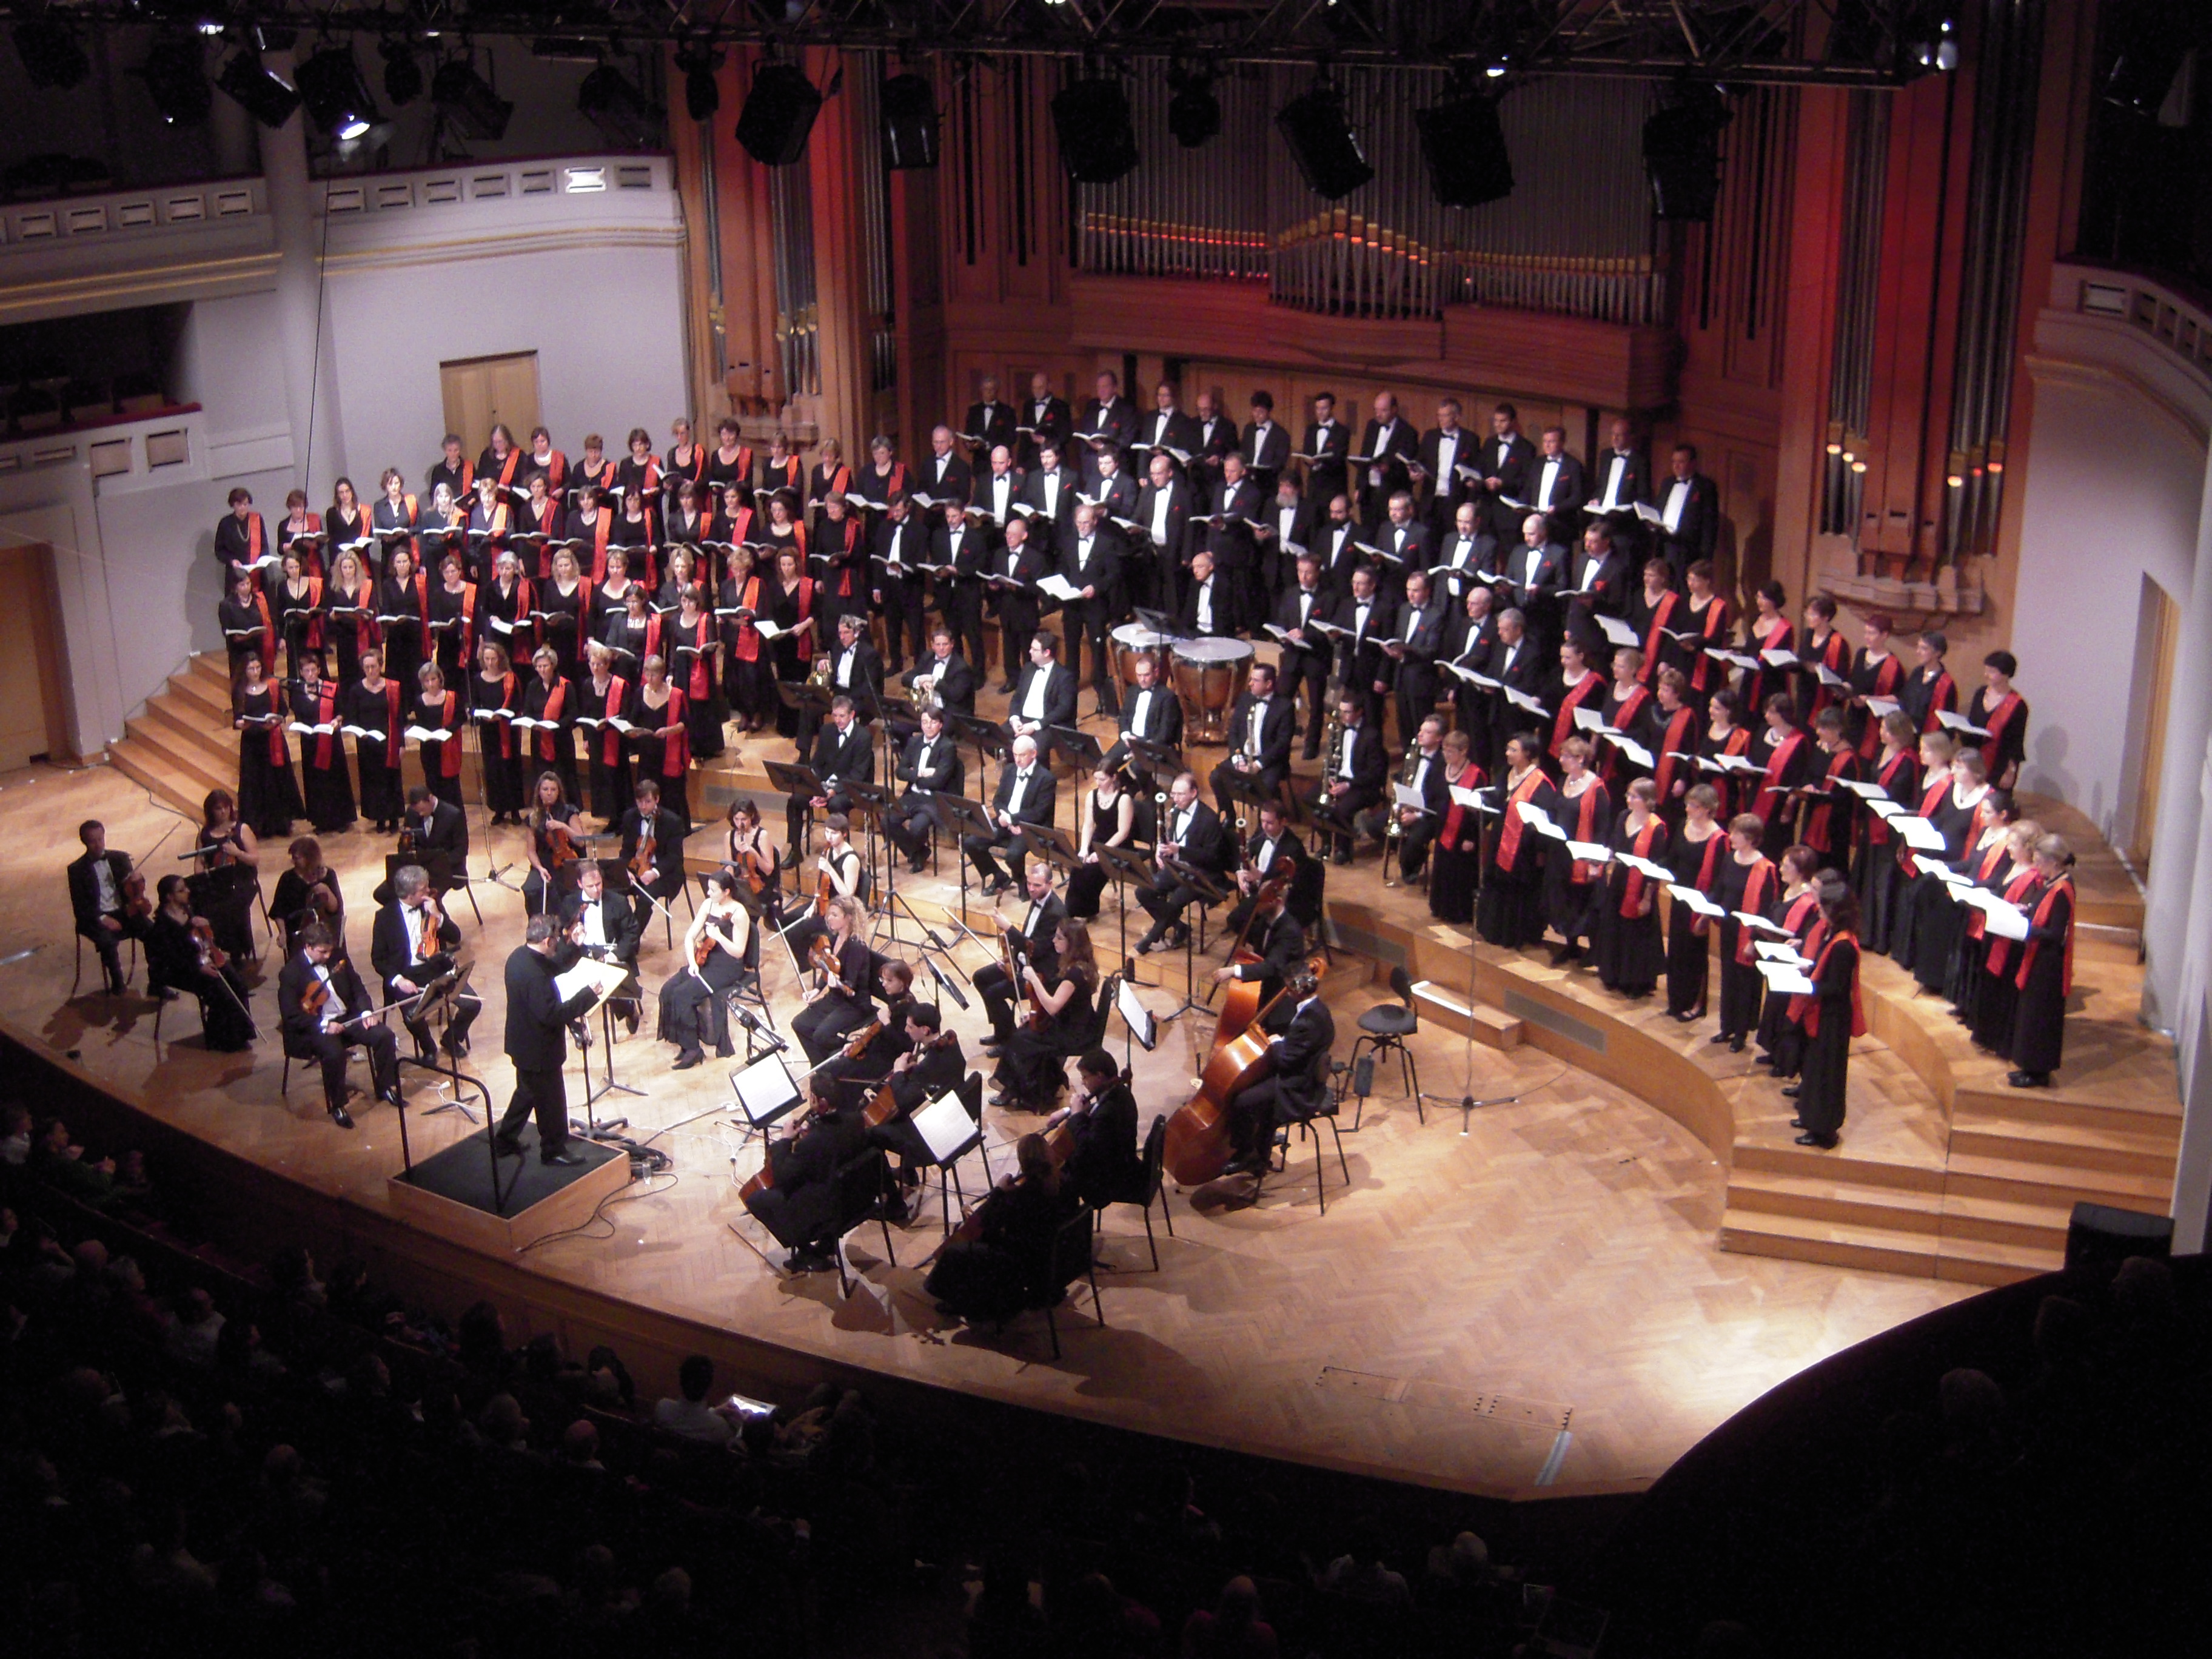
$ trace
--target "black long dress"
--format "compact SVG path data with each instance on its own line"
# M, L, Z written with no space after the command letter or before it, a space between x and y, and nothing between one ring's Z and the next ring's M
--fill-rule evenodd
M164 910L157 910L144 943L150 985L197 998L201 1006L207 1048L220 1052L241 1052L251 1048L254 1035L246 983L234 959L218 970L202 967L198 945L187 927Z
M519 734L523 754L524 800L532 801L535 780L544 770L553 770L561 781L564 799L574 802L580 799L574 719L577 709L574 683L559 678L550 686L535 672L522 681L520 708L524 717L535 720L551 720L556 723L555 729L526 728Z
M1656 883L1617 862L1609 865L1595 905L1593 954L1601 986L1631 998L1643 998L1655 988L1666 956L1656 901ZM1655 816L1650 820L1650 836L1640 855L1656 862L1665 862L1669 838L1665 825ZM1623 811L1606 842L1614 853L1637 853L1639 836L1629 830L1627 812ZM1632 914L1648 900L1652 907L1647 915Z
M979 1213L977 1238L955 1238L941 1251L924 1285L926 1293L949 1313L969 1321L1004 1321L1022 1310L1033 1277L1045 1262L1055 1230L1075 1210L1074 1194L1065 1187L1052 1190L1025 1179L988 1194Z
M1954 784L1943 789L1929 817L1943 838L1943 851L1916 856L1918 872L1908 880L1901 894L1891 949L1893 959L1912 973L1926 988L1940 991L1955 939L1958 906L1928 866L1936 862L1955 863L1963 854L1972 830L1975 807L1957 805Z
M335 730L326 735L300 734L300 765L304 799L304 813L319 836L342 833L349 829L356 817L354 793L343 733ZM289 691L292 718L303 725L319 726L346 720L345 706L337 682L320 681L313 688L296 682Z
M1854 994L1859 964L1858 940L1848 933L1827 940L1813 975L1817 994L1802 1013L1808 1030L1805 1040L1796 1106L1806 1133L1831 1143L1844 1120L1849 1049L1854 1027Z
M215 848L226 848L228 861L213 856L199 860L199 868L211 878L221 869L222 896L194 897L194 908L212 924L216 944L239 964L254 960L258 955L254 928L254 912L259 892L258 874L245 854L240 829L235 825L219 837L203 827L196 840L196 849L204 852Z
M549 580L537 591L536 605L546 614L544 637L556 654L558 677L574 682L579 676L582 631L587 625L591 591L582 580L564 592L556 580ZM520 659L514 664L520 672L525 665Z
M2015 1070L2042 1081L2062 1065L2066 1004L2070 990L2071 947L2075 895L2071 878L2063 877L2045 890L2032 913L2028 939L2020 944L2024 963L2014 976L2018 995L2008 1053Z
M1749 865L1739 863L1732 850L1719 859L1715 901L1731 915L1720 919L1720 1034L1733 1038L1747 1038L1759 1024L1764 981L1755 967L1738 961L1739 945L1746 925L1736 921L1733 913L1759 914L1776 887L1772 866L1761 856ZM1760 883L1764 890L1756 904L1747 902L1752 877L1762 868L1766 872Z
M274 727L251 724L240 729L238 801L239 816L263 839L289 839L295 818L306 815L294 770L289 740L281 722L285 711L271 683L264 682L257 689L241 688L238 699L239 714L249 720L276 718L280 723Z
M710 1042L720 1058L732 1055L725 997L743 975L742 957L717 945L703 967L685 966L664 982L658 995L658 1034L662 1040L678 1046L680 1058L688 1059L701 1053L704 1045ZM720 924L720 931L736 933L743 922L726 921ZM734 914L748 921L741 907Z
M1668 984L1668 1012L1679 1018L1706 1012L1711 946L1711 926L1698 927L1700 919L1687 903L1669 901L1666 970ZM1676 884L1713 896L1718 886L1719 866L1729 858L1728 833L1716 823L1705 841L1692 841L1685 831L1670 838L1665 860Z
M1766 1055L1777 1079L1796 1077L1802 1060L1802 1031L1789 1016L1789 999L1771 994L1765 997L1756 1039ZM1767 908L1770 918L1790 930L1794 945L1801 956L1817 958L1817 948L1807 948L1820 919L1817 893L1808 888L1779 898Z
M1448 807L1431 852L1429 901L1431 915L1443 922L1464 926L1474 922L1481 872L1481 815L1455 802ZM1471 760L1462 773L1450 781L1452 787L1472 789L1483 788L1486 780L1482 769Z
M1088 921L1097 917L1108 876L1103 862L1081 865L1069 875L1063 895L1067 915ZM1122 793L1102 803L1098 792L1094 790L1091 798L1091 845L1094 849L1108 843L1117 831Z
M418 739L418 755L425 784L436 796L465 810L459 773L447 773L445 760L448 743L459 744L465 720L458 697L453 699L453 710L449 716L447 703L451 693L443 690L434 693L420 691L409 702L406 716L408 723L427 731L450 731L455 734L449 739Z
M1555 842L1546 848L1545 906L1547 926L1570 945L1578 945L1592 927L1594 908L1603 884L1601 872L1570 856L1563 844ZM1571 840L1602 843L1609 834L1613 816L1610 792L1593 776L1581 795L1569 795L1562 787L1553 819Z
M448 685L459 685L465 672L464 665L472 660L476 643L471 634L475 624L471 589L466 584L459 592L449 591L441 582L428 590L428 609L435 659Z
M1969 1021L1972 1039L1978 1048L1995 1053L2006 1053L2010 1048L2019 997L2015 978L2021 958L2021 942L1991 937L1985 939L1979 986L1973 991ZM2032 869L2018 873L2005 895L2032 915L2044 891L2041 877Z
M1872 811L1865 813L1866 836L1853 870L1853 884L1863 905L1864 948L1888 954L1899 911L1903 881L1895 857L1899 844L1894 832ZM1908 811L1917 805L1920 793L1917 760L1908 751L1900 751L1869 771L1872 780L1880 783L1891 800Z
M1513 791L1508 790L1500 817L1487 827L1483 880L1477 907L1477 926L1483 939L1506 949L1519 949L1540 940L1544 929L1543 885L1545 860L1553 856L1565 857L1563 849L1543 849L1544 837L1529 823L1520 823L1515 830ZM1521 798L1555 816L1560 801L1552 784L1538 771L1530 775L1539 781Z
M1072 995L1042 1031L1031 1030L1025 1025L1018 1026L1007 1039L994 1075L994 1082L1024 1104L1033 1107L1048 1101L1065 1084L1065 1061L1071 1053L1071 1046L1091 1024L1094 985L1079 981ZM1059 981L1050 988L1057 991Z
M357 737L356 750L360 775L360 810L378 829L386 830L395 827L402 809L401 763L404 748L403 734L407 714L404 697L398 720L393 720L386 692L396 683L387 679L374 691L360 682L348 689L345 702L347 723L384 735L384 740Z
M404 586L388 576L377 585L376 607L384 636L384 676L401 684L405 696L411 697L417 687L416 670L425 659L427 650L422 617L428 602L420 573L410 576Z
M479 740L479 758L487 807L495 816L519 814L526 800L523 757L526 746L508 720L493 717L475 720ZM498 710L520 712L520 678L512 671L501 677L488 677L478 671L468 682L470 708L479 714Z

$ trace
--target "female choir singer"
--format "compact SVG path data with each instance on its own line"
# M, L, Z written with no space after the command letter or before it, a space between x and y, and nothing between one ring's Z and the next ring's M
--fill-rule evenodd
M235 700L234 726L240 733L239 767L240 815L264 838L289 836L294 819L304 815L286 732L286 709L273 684L265 679L258 657L248 657L244 665L244 681Z
M1431 915L1442 921L1466 926L1474 921L1480 866L1481 815L1449 797L1431 856L1429 901ZM1465 730L1446 733L1443 744L1448 789L1480 790L1487 781L1481 767L1471 760L1471 738Z
M2074 943L2075 891L2071 872L2075 860L2066 840L2056 834L2045 836L2036 845L2033 860L2043 885L2030 916L2028 938L2019 944L2020 964L2014 978L2017 999L2008 1053L2013 1066L2007 1081L2015 1088L2047 1087L2063 1060L2063 1022L2070 989Z
M1709 1041L1727 1045L1731 1053L1741 1053L1759 1021L1764 982L1756 967L1755 937L1759 931L1737 919L1739 915L1763 915L1774 897L1778 878L1775 866L1759 850L1765 826L1755 815L1742 812L1729 822L1729 854L1721 860L1714 899L1728 914L1720 920L1720 1029Z
M1674 884L1695 890L1711 899L1717 894L1720 861L1729 849L1729 837L1716 819L1720 799L1712 785L1697 782L1683 796L1684 820L1680 830L1671 839L1666 860ZM1711 950L1711 918L1700 915L1687 903L1670 896L1667 955L1669 1017L1682 1024L1702 1020L1706 1015Z
M346 718L337 684L324 678L319 655L309 655L301 662L300 674L290 690L289 703L292 720L313 730L301 732L301 764L305 814L318 835L332 835L349 830L356 816L354 793L341 726Z
M1656 907L1660 882L1616 860L1605 866L1605 879L1596 896L1593 951L1601 985L1632 999L1646 997L1656 988L1665 953ZM1607 844L1615 854L1626 854L1657 863L1665 860L1668 841L1666 828L1656 814L1657 792L1652 780L1638 778L1628 785L1626 807L1610 832Z
M1796 1144L1832 1150L1844 1117L1850 1040L1866 1030L1859 986L1859 904L1847 885L1838 882L1824 890L1820 901L1825 936L1810 975L1815 991L1791 998L1789 1013L1805 1032L1800 1081L1785 1086L1783 1092L1797 1099Z
M410 724L427 732L445 734L417 738L419 758L427 787L439 798L465 810L461 787L464 727L459 692L449 689L436 662L423 662L417 670L418 692L410 710Z
M469 703L479 738L479 759L485 802L493 826L518 823L523 803L521 744L511 718L520 711L520 687L503 647L488 639L477 650L477 672L469 683Z
M401 811L401 775L404 726L403 694L399 681L386 678L381 653L372 648L361 655L362 675L345 701L347 723L362 729L356 742L360 774L360 809L380 834L395 832Z
M556 776L562 798L572 800L580 798L574 743L574 692L572 682L561 673L556 654L550 647L540 645L532 658L533 674L521 690L520 717L533 723L523 731L526 773L550 767Z
M1524 804L1550 813L1559 806L1558 794L1539 765L1542 739L1533 731L1511 736L1505 748L1506 775L1502 781L1499 819L1489 834L1489 845L1478 902L1478 927L1484 940L1507 949L1519 949L1540 941L1545 928L1542 902L1545 854L1540 849L1544 838L1517 809Z

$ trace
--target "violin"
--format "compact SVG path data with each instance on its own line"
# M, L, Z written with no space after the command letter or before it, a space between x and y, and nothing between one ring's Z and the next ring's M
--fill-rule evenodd
M748 889L757 896L763 892L767 884L768 872L762 867L765 859L757 845L749 845L736 851L734 862Z
M547 843L547 863L555 870L569 862L575 860L581 855L575 843L576 833L568 823L547 817L540 828L540 832Z
M146 878L143 872L134 869L120 883L121 913L126 921L142 924L149 923L155 908L147 889Z
M823 976L815 995L823 994L834 989L842 994L850 994L840 975L836 947L832 944L830 935L825 933L816 937L808 950L808 966Z
M641 885L649 884L653 878L655 842L654 826L650 820L641 823L636 847L629 866L632 876Z
M432 900L422 907L420 913L421 928L415 960L418 963L427 962L440 953L439 936L445 921L435 901Z
M229 959L227 953L216 945L211 922L204 917L193 915L187 925L189 933L198 945L201 967L205 970L219 972L228 965Z
M713 932L713 914L709 911L702 914L706 918L692 946L693 962L697 969L703 970L712 959L717 947L728 948L724 939Z

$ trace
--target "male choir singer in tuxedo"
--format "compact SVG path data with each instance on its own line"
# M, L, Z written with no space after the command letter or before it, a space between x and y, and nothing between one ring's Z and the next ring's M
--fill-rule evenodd
M1011 451L1017 441L1018 413L1012 405L999 398L999 383L994 377L987 375L979 382L979 401L969 406L963 418L963 434L973 444L975 454L988 457L1002 446Z
M1049 376L1039 371L1031 376L1030 397L1018 409L1016 457L1024 469L1036 466L1041 449L1059 450L1068 440L1073 429L1072 410L1066 400L1052 393Z
M1283 649L1279 665L1284 693L1295 706L1303 690L1305 702L1304 758L1317 759L1325 721L1323 705L1334 651L1328 638L1310 624L1330 622L1333 600L1321 585L1318 559L1309 551L1296 560L1296 582L1279 599L1273 618L1273 625L1283 631Z
M1085 501L1076 508L1074 533L1063 558L1061 574L1076 594L1066 602L1063 621L1072 678L1080 685L1085 642L1088 640L1092 653L1092 676L1098 714L1112 716L1119 712L1109 671L1109 631L1121 611L1121 530L1107 522L1107 508Z

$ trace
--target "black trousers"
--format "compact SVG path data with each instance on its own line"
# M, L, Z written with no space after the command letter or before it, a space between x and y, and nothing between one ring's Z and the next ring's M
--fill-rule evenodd
M541 1158L549 1159L561 1152L568 1137L568 1114L563 1070L557 1066L541 1070L516 1067L514 1090L509 1104L497 1126L495 1139L517 1144L525 1122L534 1116L538 1127Z
M1139 902L1153 918L1156 932L1180 923L1184 911L1193 903L1204 903L1204 896L1199 889L1185 882L1171 879L1142 889L1138 895Z
M927 857L937 819L933 796L923 796L909 792L891 806L883 819L883 833L896 849L912 860Z
M1242 783L1258 790L1265 799L1279 799L1282 784L1290 775L1287 767L1268 766L1242 772L1225 759L1213 769L1208 780L1217 810L1232 818L1243 809L1242 800L1232 802L1224 784L1224 779Z
M836 1051L846 1035L868 1022L868 1008L849 1003L839 996L830 994L808 1005L792 1019L792 1030L806 1054L811 1066L817 1066Z
M1328 793L1328 784L1337 780L1325 780L1307 795L1308 804L1312 809L1327 811L1348 825L1353 823L1358 814L1374 806L1380 799L1379 792L1354 786L1340 797L1332 798ZM1353 836L1338 831L1328 832L1334 851L1347 860L1352 855Z
M984 880L1010 880L1018 887L1024 886L1030 844L1026 836L1000 829L991 838L971 835L962 838L962 851ZM1002 848L1006 855L1006 867L1002 867L997 855Z
M1093 654L1091 683L1097 693L1098 713L1110 714L1116 713L1119 707L1111 679L1109 632L1112 624L1109 602L1103 599L1070 601L1063 613L1062 624L1069 667L1079 687L1082 682L1084 641L1089 640Z
M1025 596L1002 593L998 605L1003 663L1003 678L1009 688L1018 682L1041 619L1041 611L1036 601ZM979 658L976 666L979 678L986 672Z
M927 625L925 618L927 591L925 580L918 575L903 578L885 578L876 591L881 592L881 612L884 625L886 646L885 671L895 673L904 665L903 641L910 635L917 658L927 654Z
M370 1060L373 1091L379 1096L398 1087L397 1038L386 1024L374 1024L339 1031L316 1031L303 1039L311 1057L319 1063L327 1108L343 1104L346 1095L345 1074L348 1048L357 1043L368 1049Z
M1304 689L1306 702L1302 754L1308 760L1318 758L1327 714L1324 703L1330 668L1326 655L1307 649L1286 650L1282 654L1280 672L1285 689L1295 702Z
M805 842L811 810L811 797L797 794L787 797L787 844L795 856ZM851 809L850 798L834 793L826 797L825 813L848 813Z
M111 932L102 926L82 936L94 945L109 988L118 990L127 982L120 957L120 948L125 940L142 936L146 930L119 915L115 917L120 931Z
M954 580L949 592L940 591L940 603L945 627L951 632L955 643L979 679L987 673L983 641L983 599L978 585L972 577ZM918 655L927 655L927 640Z
M992 1027L994 1040L1003 1043L1010 1037L1012 1029L1012 1003L1019 988L995 962L975 972L971 981L983 1000Z
M1272 1078L1261 1080L1232 1095L1228 1103L1232 1142L1240 1158L1263 1156L1270 1146L1275 1130L1293 1114L1282 1092L1282 1079Z

